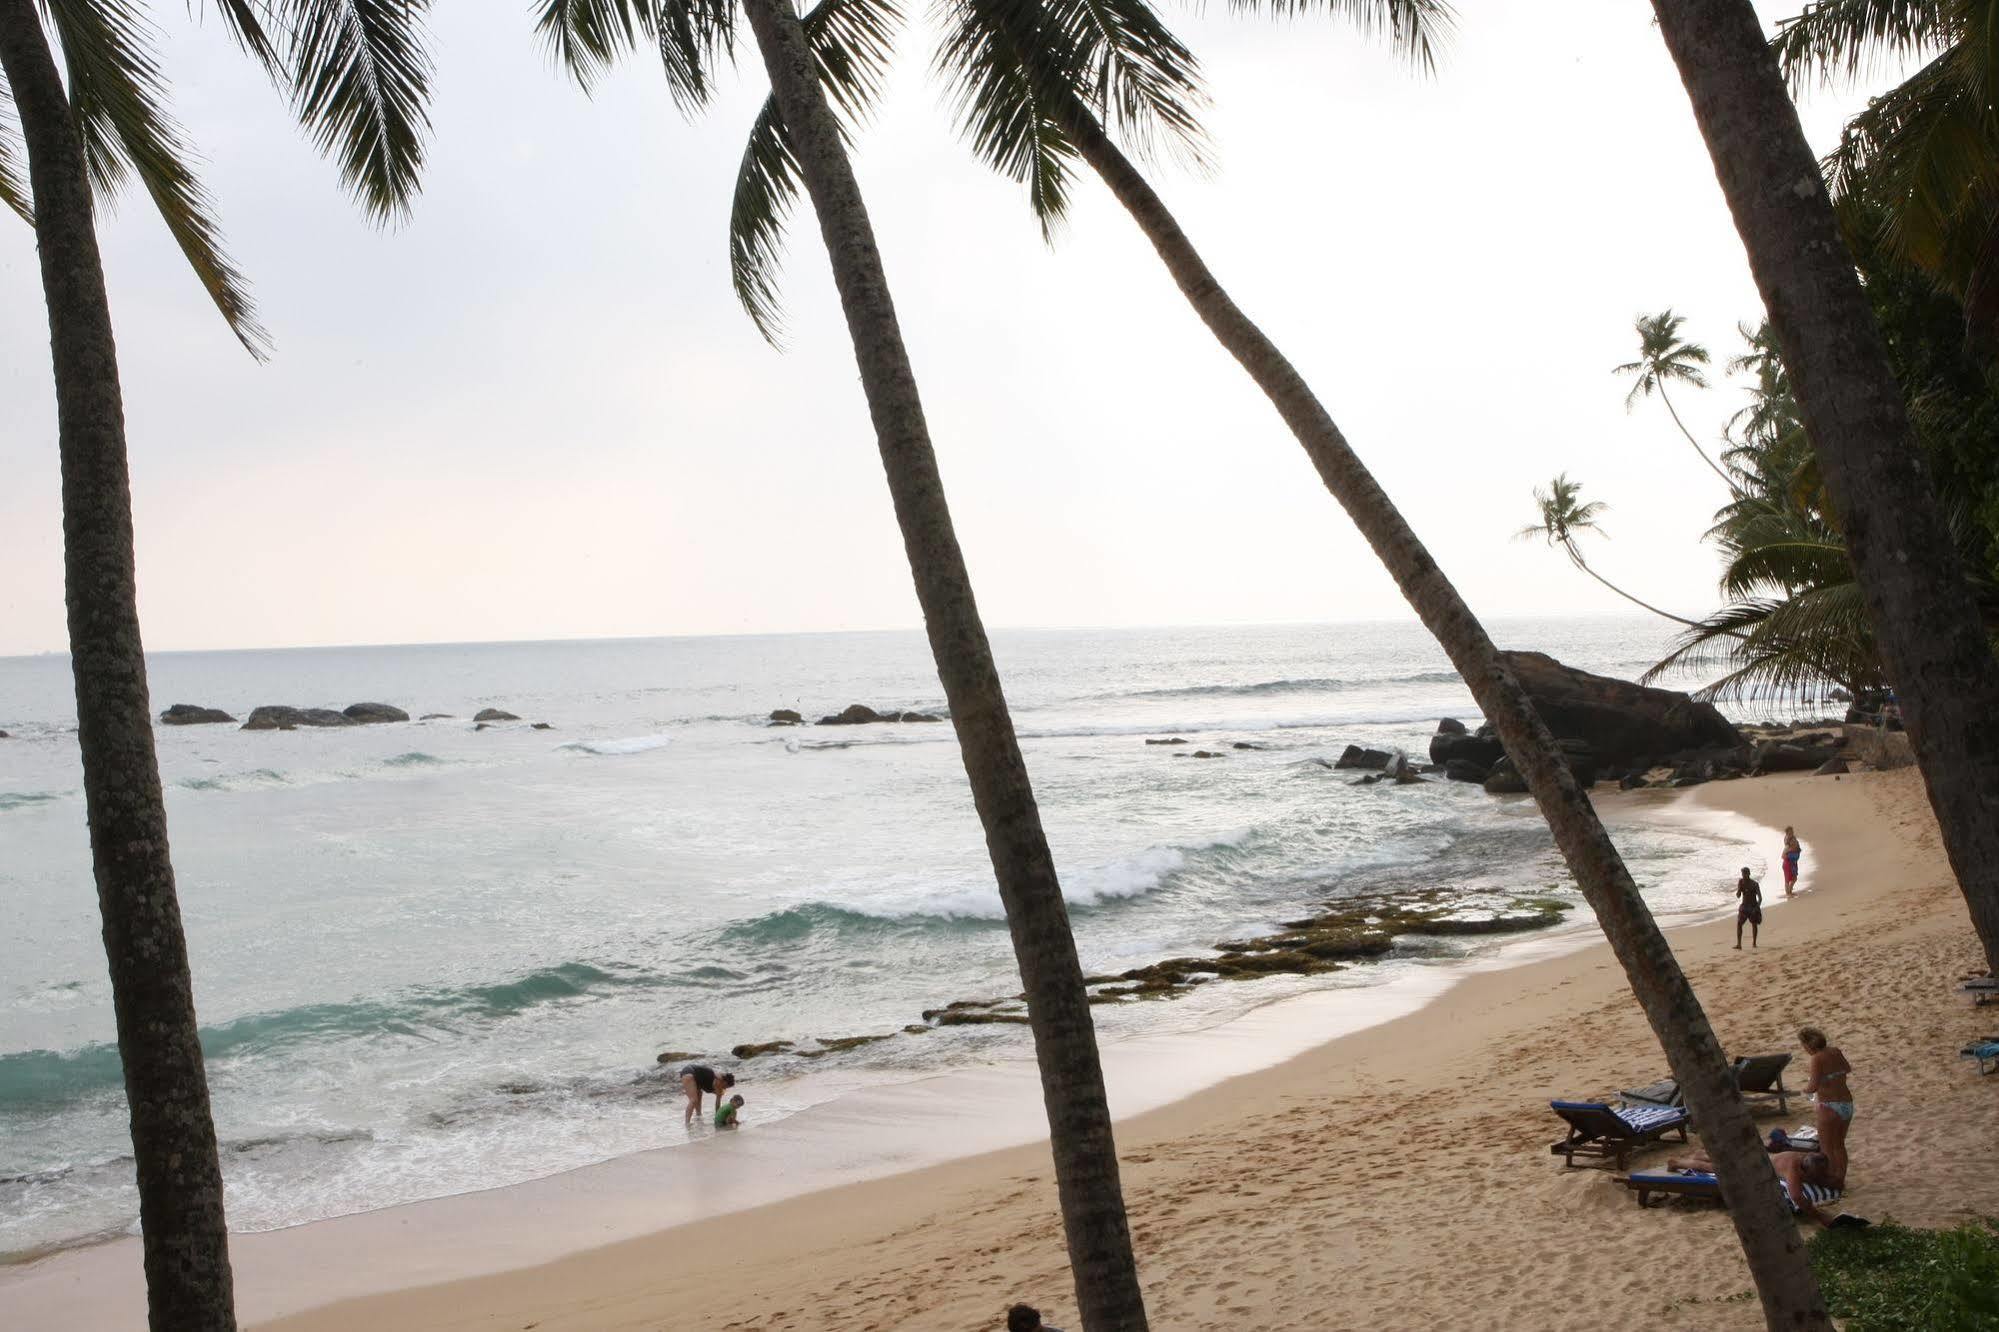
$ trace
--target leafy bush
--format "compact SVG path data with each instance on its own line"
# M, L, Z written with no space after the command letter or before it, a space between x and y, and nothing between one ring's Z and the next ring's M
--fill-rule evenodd
M1811 1241L1808 1251L1832 1315L1844 1320L1849 1332L1999 1332L1999 1233L1990 1222L1972 1222L1950 1230L1923 1230L1885 1223L1863 1230L1826 1230Z

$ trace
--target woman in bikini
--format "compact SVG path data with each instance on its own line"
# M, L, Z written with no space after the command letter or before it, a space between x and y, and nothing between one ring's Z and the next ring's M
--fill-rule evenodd
M1804 1090L1816 1097L1816 1121L1820 1150L1828 1159L1831 1187L1843 1188L1848 1164L1846 1140L1855 1109L1849 1081L1852 1067L1839 1048L1830 1046L1824 1032L1807 1026L1799 1031L1799 1039L1809 1054L1809 1077Z
M1782 862L1786 898L1793 895L1797 879L1801 854L1801 846L1793 827L1787 826L1784 831Z
M704 1093L713 1096L719 1109L726 1091L736 1085L735 1075L728 1073L717 1074L711 1067L700 1064L689 1064L679 1069L679 1077L687 1100L683 1126L690 1126L700 1112Z

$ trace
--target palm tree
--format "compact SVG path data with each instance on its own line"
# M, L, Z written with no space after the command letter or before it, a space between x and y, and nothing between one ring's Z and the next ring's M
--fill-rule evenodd
M1989 335L1999 323L1999 105L1994 105L1999 56L1989 38L1994 15L1992 0L1820 0L1780 24L1773 43L1781 68L1794 84L1857 77L1877 59L1926 58L1909 78L1871 101L1847 126L1836 149L1823 163L1843 219L1854 206L1883 209L1888 223L1885 240L1894 256L1919 268L1963 303L1968 328Z
M1550 546L1561 549L1576 567L1619 596L1652 613L1686 626L1700 628L1700 623L1665 611L1616 586L1588 565L1576 540L1578 534L1589 533L1608 536L1596 520L1609 506L1599 501L1582 502L1580 498L1580 483L1568 481L1566 474L1557 474L1547 491L1536 488L1533 494L1542 521L1522 528L1515 536L1518 540L1541 538Z
M140 182L225 319L254 356L266 346L238 272L221 252L219 234L176 127L164 109L160 73L141 11L124 0L0 1L0 94L18 113L20 148L0 121L0 199L34 225L51 334L62 480L66 601L88 822L138 1179L150 1326L204 1332L235 1327L222 1185L160 786L136 599L133 533L121 391L106 287L94 229L92 188L109 195L129 177ZM366 8L374 36L409 32L412 6L388 16L360 0L285 5L282 49L266 37L260 20L273 12L262 0L226 0L219 6L237 37L296 98L298 112L364 195L401 199L419 153L420 135L382 121L383 69L350 21ZM424 66L405 42L400 67L421 87ZM45 13L67 65L67 89L41 15Z
M1136 221L1203 322L1273 402L1323 479L1458 669L1523 775L1627 975L1682 1087L1734 1205L1730 1213L1773 1326L1828 1327L1823 1304L1762 1146L1705 1015L1610 839L1525 693L1475 617L1293 366L1227 294L1164 203L1106 130L1107 119L1142 145L1153 141L1198 152L1198 78L1192 57L1141 0L952 0L940 62L952 76L965 129L979 155L1026 184L1045 227L1064 207L1074 161L1087 163ZM1327 0L1327 6L1389 33L1401 48L1426 67L1450 14L1440 0ZM773 253L766 222L752 253Z
M1652 0L1661 31L1682 78L1778 339L1803 422L1821 467L1890 677L1894 681L1946 849L1991 966L1999 970L1999 746L1991 740L1990 717L1999 714L1999 665L1939 506L1922 450L1915 447L1903 398L1776 60L1750 0Z
M1094 1332L1142 1332L1147 1323L1121 1191L1112 1127L1083 974L1051 855L946 499L923 409L869 220L831 99L851 115L874 95L896 14L888 0L823 0L801 19L785 0L742 0L773 91L757 120L745 166L767 186L765 206L782 209L803 179L831 262L916 591L1006 913L1029 1010L1073 1277L1084 1327ZM727 0L547 0L540 22L558 57L583 81L642 36L657 45L676 95L691 106L706 99L709 67L729 48L735 14Z
M1703 390L1709 385L1702 367L1709 363L1709 353L1703 346L1683 340L1678 332L1685 318L1668 309L1657 314L1637 316L1634 326L1640 341L1640 359L1613 367L1613 373L1636 376L1626 400L1627 411L1634 409L1639 399L1657 393L1680 431L1701 458L1727 484L1734 485L1724 470L1706 453L1679 416L1666 389L1669 383L1678 382Z

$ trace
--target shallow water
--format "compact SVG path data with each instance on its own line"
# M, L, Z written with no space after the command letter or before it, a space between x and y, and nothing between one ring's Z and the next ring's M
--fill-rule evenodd
M829 714L851 702L935 711L944 705L920 635L911 633L158 655L151 665L155 704L338 706L369 699L456 717L375 727L252 733L225 727L160 728L161 760L234 1227L253 1230L521 1180L685 1138L658 1050L725 1052L739 1042L897 1032L928 1007L1017 991L1006 931L949 725L766 728L770 708ZM1573 895L1532 804L1453 783L1360 788L1322 764L1349 742L1423 749L1439 715L1477 720L1464 686L1414 625L1002 633L997 648L1087 969L1112 972L1269 928L1330 896L1419 888ZM0 1253L22 1254L132 1227L136 1204L82 811L66 661L0 659L0 874L17 923L0 941ZM831 1056L759 1058L743 1067L752 1128L858 1089L1024 1052L1025 1032L1006 1027L938 1030ZM1208 1026L1287 993L1368 985L1480 946L1464 940L1322 977L1206 985L1183 999L1096 1010L1106 1041ZM1661 824L1618 833L1634 872L1661 913L1726 907L1735 866L1775 860L1706 829ZM1649 623L1614 620L1498 624L1495 636L1595 670L1635 675L1665 639ZM520 713L523 723L477 731L466 718L485 705ZM1181 736L1226 758L1186 759L1144 737Z

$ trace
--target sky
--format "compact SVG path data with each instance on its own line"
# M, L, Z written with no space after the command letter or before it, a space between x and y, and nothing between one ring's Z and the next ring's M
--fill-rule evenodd
M126 395L145 641L152 650L890 628L921 623L824 254L808 215L794 220L783 278L789 328L781 352L762 342L728 288L726 214L745 135L766 88L746 32L739 78L694 121L675 112L655 63L637 59L586 97L536 43L527 1L440 0L432 14L434 136L415 216L387 232L370 224L205 6L154 5L175 102L277 350L260 366L236 344L141 197L126 197L100 226ZM1235 18L1226 5L1167 9L1208 75L1215 168L1203 175L1161 162L1148 172L1227 289L1291 358L1476 611L1485 616L1628 611L1546 546L1511 539L1534 515L1531 490L1564 470L1609 507L1592 565L1648 600L1691 615L1714 607L1717 558L1699 540L1725 493L1654 400L1627 414L1613 366L1635 356L1634 316L1672 305L1721 363L1762 310L1681 85L1641 0L1476 0L1431 80L1338 20ZM855 155L984 615L993 627L1403 619L1409 610L1261 395L1205 331L1130 220L1087 174L1066 227L1045 245L1018 188L975 161L956 135L920 20ZM65 644L53 390L31 231L0 214L0 655L59 650ZM1848 90L1807 96L1804 123L1821 150L1863 98ZM1745 398L1721 383L1678 404L1705 443Z

